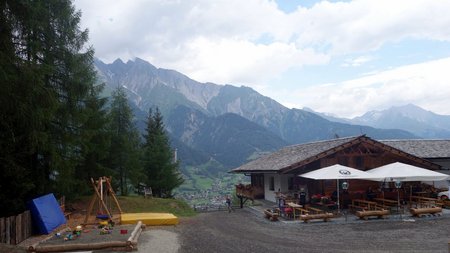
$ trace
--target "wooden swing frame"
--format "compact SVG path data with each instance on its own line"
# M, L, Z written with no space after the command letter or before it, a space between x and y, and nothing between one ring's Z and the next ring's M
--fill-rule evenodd
M89 204L85 219L83 224L85 225L88 224L89 217L90 217L96 202L99 201L99 207L102 206L107 215L109 220L112 220L112 215L106 204L104 199L101 193L99 192L103 192L102 193L106 191L113 199L118 209L120 214L122 214L123 213L119 203L114 192L112 188L111 182L111 178L109 178L104 176L99 178L99 179L95 181L92 177L91 179L91 183L94 189L94 193ZM106 187L102 186L104 182Z

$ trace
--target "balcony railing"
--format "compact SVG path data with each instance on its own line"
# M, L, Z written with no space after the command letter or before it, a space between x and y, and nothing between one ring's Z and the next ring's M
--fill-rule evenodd
M237 184L239 185L236 185L236 195L240 197L244 197L252 200L257 199L264 198L264 191L263 187L253 186L250 184L245 185L241 184Z

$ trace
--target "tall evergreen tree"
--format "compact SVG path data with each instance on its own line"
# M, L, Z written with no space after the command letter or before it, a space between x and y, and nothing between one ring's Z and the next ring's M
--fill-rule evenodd
M137 174L141 169L139 158L140 147L139 135L137 130L133 123L133 113L128 103L127 97L122 87L118 87L113 93L110 114L110 126L111 142L109 158L109 162L110 168L114 170L115 174L114 176L119 182L119 188L122 195L128 195L128 187L129 180L135 178L133 175Z
M0 214L9 214L22 208L26 199L55 190L62 195L76 192L77 179L74 175L75 170L83 160L82 147L89 140L82 137L83 127L87 119L87 104L95 83L95 72L93 66L93 49L85 46L88 39L86 30L80 30L79 25L81 14L76 11L69 0L31 1L33 0L15 1L1 0L0 5L0 86L0 168L2 174L0 181L0 199L2 208Z
M106 108L107 98L99 98L99 93L103 89L103 85L95 87L92 87L89 93L90 95L86 101L86 119L81 130L81 134L83 141L80 151L82 160L78 165L75 172L75 176L78 182L78 193L84 194L89 189L84 189L83 186L86 182L89 182L90 178L96 178L107 175L112 175L113 172L108 167L108 159L110 144L109 119Z
M150 108L147 119L146 135L144 135L145 141L143 155L144 170L145 170L147 177L147 184L151 187L154 194L160 197L171 197L173 189L179 186L183 183L183 179L179 171L179 165L178 161L174 161L174 153L170 146L169 140L164 128L163 118L158 108L156 108L154 114Z

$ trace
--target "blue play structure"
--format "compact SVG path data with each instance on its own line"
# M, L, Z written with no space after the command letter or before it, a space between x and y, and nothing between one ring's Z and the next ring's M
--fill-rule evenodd
M28 202L28 207L31 213L33 221L37 229L40 234L48 234L52 232L56 228L61 225L66 223L65 217L54 195L51 193L38 198L32 200Z

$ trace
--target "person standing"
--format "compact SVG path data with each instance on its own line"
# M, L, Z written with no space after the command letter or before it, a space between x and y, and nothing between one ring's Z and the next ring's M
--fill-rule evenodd
M232 210L234 211L232 208L231 204L231 200L229 196L226 196L226 203L229 214Z

